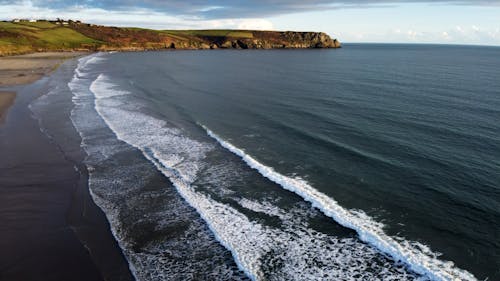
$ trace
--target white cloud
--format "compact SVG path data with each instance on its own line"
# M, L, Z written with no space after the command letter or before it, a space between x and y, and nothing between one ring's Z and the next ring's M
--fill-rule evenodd
M240 29L262 30L272 30L274 29L273 24L269 20L261 19L244 19L238 24L237 28Z
M417 41L420 39L418 38L422 36L422 34L421 33L413 30L409 30L405 33L407 34L407 39L411 41Z
M455 26L448 29L438 31L434 30L430 31L424 31L413 29L404 29L396 28L384 33L370 33L366 32L362 33L339 33L339 37L345 42L380 42L403 43L437 43L460 44L493 45L500 45L500 28L489 30L476 25L472 25L467 27Z
M156 12L148 9L136 9L128 11L113 11L96 8L78 7L74 6L66 9L58 10L34 6L31 1L23 1L22 3L16 4L9 4L0 6L0 15L8 15L7 19L12 19L20 17L24 17L38 19L54 19L58 18L79 20L90 23L106 25L123 26L137 26L156 29L258 29L273 30L273 24L269 20L256 18L250 19L235 19L205 20L194 17L171 16L160 12Z

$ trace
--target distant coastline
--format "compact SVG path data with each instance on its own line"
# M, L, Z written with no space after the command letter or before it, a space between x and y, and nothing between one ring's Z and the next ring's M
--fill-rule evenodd
M0 22L0 56L52 51L136 51L178 49L293 49L320 48L340 48L341 44L337 39L333 39L325 33L319 32L271 31L241 30L157 30L137 28L115 27L90 24L77 21L59 19L54 21L42 20L18 20Z

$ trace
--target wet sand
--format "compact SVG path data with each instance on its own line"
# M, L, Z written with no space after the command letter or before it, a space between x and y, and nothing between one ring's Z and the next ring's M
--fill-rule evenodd
M0 57L0 86L9 86L27 84L38 80L56 69L58 65L59 65L67 59L83 55L86 52L48 52L46 53L36 53L23 55L4 57Z
M47 92L48 79L44 78L34 83L15 88L17 95L2 93L1 112L8 113L0 129L0 280L134 280L127 263L117 243L111 233L109 225L103 213L94 203L89 195L87 170L83 164L84 154L79 146L80 140L69 119L69 109L53 112L50 126L60 129L65 128L62 136L66 141L64 148L53 138L41 129L39 123L28 106L34 99ZM70 102L71 96L65 98ZM8 104L12 104L7 112ZM0 76L5 77L1 70Z
M15 95L16 96L14 92L0 92L0 124L2 124L5 116L9 108L13 103L15 99Z

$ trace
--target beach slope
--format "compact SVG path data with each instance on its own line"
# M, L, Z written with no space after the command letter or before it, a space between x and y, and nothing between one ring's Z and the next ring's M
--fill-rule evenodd
M0 76L3 84L16 85L8 91L0 92L0 114L3 120L0 125L0 280L133 280L128 264L110 231L109 225L104 215L91 199L88 188L86 167L82 164L84 155L80 148L79 136L72 126L69 117L71 106L71 94L62 95L60 101L52 102L44 115L35 114L30 108L34 101L55 88L65 88L67 75L72 75L76 61L63 59L76 54L38 54L27 56L1 59ZM64 147L54 140L60 133L64 132ZM61 67L48 78L43 76L62 63ZM40 79L32 84L18 85Z

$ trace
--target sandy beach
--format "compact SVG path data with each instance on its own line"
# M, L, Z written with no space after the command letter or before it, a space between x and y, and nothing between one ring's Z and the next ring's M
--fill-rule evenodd
M76 61L67 59L83 53L46 53L0 58L0 121L0 173L0 280L134 280L126 261L110 230L109 225L104 214L94 203L89 193L87 171L82 162L86 154L80 149L80 140L69 119L69 111L71 107L71 93L63 96L64 107L55 107L50 113L50 120L37 120L29 106L34 100L47 93L54 84L53 75L57 76L62 86L66 86L61 73L72 74ZM63 145L55 139L59 136L66 141ZM38 80L50 73L51 77ZM8 88L3 85L18 85Z

